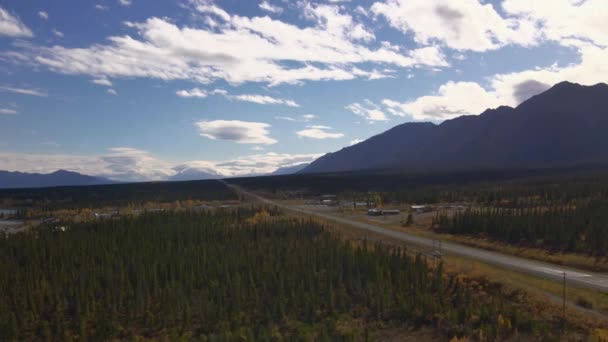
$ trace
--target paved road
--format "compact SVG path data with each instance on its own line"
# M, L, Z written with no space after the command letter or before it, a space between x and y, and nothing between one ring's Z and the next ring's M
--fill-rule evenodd
M442 241L441 246L443 253L472 258L489 264L534 275L561 283L565 271L567 283L580 287L608 292L608 274L595 273L532 260L485 250L450 242ZM262 202L288 210L304 214L323 218L400 240L404 242L421 246L432 246L433 240L428 238L384 228L373 224L356 221L326 213L322 213L295 206L283 205L245 190L237 186L223 182L240 194L252 197Z

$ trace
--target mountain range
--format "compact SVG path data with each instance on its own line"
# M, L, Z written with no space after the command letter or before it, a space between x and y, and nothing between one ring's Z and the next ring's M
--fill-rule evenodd
M116 182L105 178L89 176L74 172L62 170L57 171L49 174L31 173L18 172L0 171L0 189L5 188L26 188L41 187L64 186L79 186L90 185L111 184Z
M402 124L362 142L322 156L299 173L319 173L379 169L400 169L418 171L442 171L475 169L545 167L555 167L608 161L608 85L601 83L591 87L562 81L546 91L527 100L515 108L505 106L487 110L479 115L462 116L439 124L424 122L413 122Z
M79 173L62 170L47 174L16 172L0 171L0 189L7 188L30 188L43 187L66 186L96 185L118 183L112 180L104 178L85 175ZM166 180L169 181L187 181L211 179L220 179L225 177L210 170L202 170L194 168L182 167L175 170L178 172ZM309 164L306 163L280 168L268 175L284 175L296 173ZM247 175L250 176L260 176L258 175Z
M601 83L590 87L564 81L546 91L525 101L515 108L504 106L487 110L479 115L466 115L437 124L426 122L411 122L399 125L359 143L325 155L309 164L301 164L278 169L269 175L283 175L295 173L322 173L380 169L397 169L409 171L448 171L482 169L555 167L608 162L608 85ZM0 171L0 188L44 187L55 186L109 184L115 181L62 170L47 174ZM225 178L213 171L193 169L184 167L167 180L176 181Z

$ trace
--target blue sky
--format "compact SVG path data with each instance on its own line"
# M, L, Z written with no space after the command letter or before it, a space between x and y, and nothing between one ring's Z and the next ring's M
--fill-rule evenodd
M409 121L440 121L502 105L514 106L563 79L589 85L608 79L608 3L602 0L572 1L385 0L363 1L210 0L154 1L132 0L64 1L3 0L0 4L0 170L48 172L61 168L123 180L160 180L190 169L228 176L272 172L275 168L303 163Z

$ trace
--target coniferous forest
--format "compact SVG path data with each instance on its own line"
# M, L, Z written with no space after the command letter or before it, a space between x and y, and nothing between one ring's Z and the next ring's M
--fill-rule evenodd
M431 327L447 337L460 336L481 336L489 338L525 335L540 337L551 336L551 323L532 320L532 314L521 308L519 296L503 291L500 285L489 283L474 291L457 276L444 274L441 264L434 267L421 256L412 256L403 249L363 243L357 246L339 239L319 224L311 221L285 218L277 213L243 208L213 212L149 213L134 217L73 224L65 231L43 228L0 238L0 340L28 340L44 338L55 340L96 340L164 337L207 340L369 340L373 325L415 327Z
M574 203L565 202L561 205L554 204L548 207L514 208L480 208L457 213L450 217L440 213L434 220L433 226L440 232L454 234L461 234L482 236L507 243L558 251L572 252L597 256L606 256L608 245L608 201L604 199L597 199L590 201L578 201Z

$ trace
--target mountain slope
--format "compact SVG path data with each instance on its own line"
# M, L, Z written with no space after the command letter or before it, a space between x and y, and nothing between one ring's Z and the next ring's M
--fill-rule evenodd
M543 93L533 97L514 108L502 107L487 110L479 116L464 116L446 121L438 125L430 123L408 123L400 125L360 143L326 155L311 163L302 173L347 171L369 169L384 169L397 168L415 170L446 170L482 168L529 167L547 167L589 162L608 162L608 85L583 86L563 81Z
M110 184L115 182L105 178L89 176L73 172L63 170L59 170L50 174L28 173L18 172L0 171L0 188L22 188L43 187L66 186L78 186L89 185Z
M302 163L295 165L282 167L271 173L268 175L287 175L296 173L302 170L310 164L308 163Z

